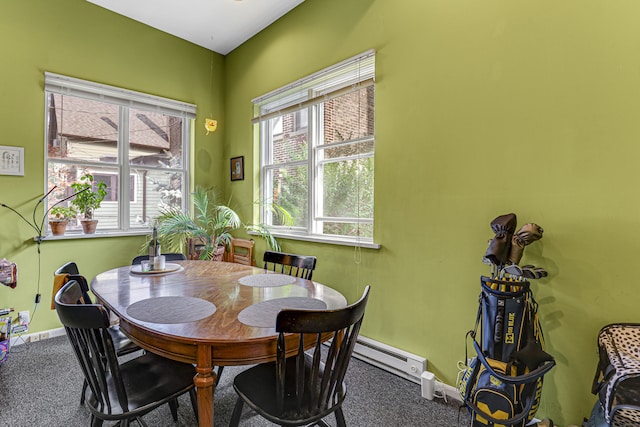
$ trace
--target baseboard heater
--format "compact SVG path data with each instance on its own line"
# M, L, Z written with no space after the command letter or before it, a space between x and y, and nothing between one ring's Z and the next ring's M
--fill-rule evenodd
M359 335L353 352L353 356L370 364L419 384L421 383L421 375L426 370L427 362L425 358L368 338Z

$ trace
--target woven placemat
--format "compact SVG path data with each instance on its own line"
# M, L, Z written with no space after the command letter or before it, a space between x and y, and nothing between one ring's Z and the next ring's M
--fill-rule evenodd
M268 274L258 274L245 276L239 279L238 278L238 282L243 285L254 287L274 287L287 285L296 282L296 277L291 276L282 274Z
M308 309L321 310L327 308L325 301L307 297L285 297L261 302L248 307L241 311L238 316L239 321L246 325L256 327L267 327L274 328L276 323L276 317L280 310L288 308L295 309Z
M215 313L216 307L213 303L199 298L180 296L167 296L151 298L139 301L132 304L127 308L127 314L133 318L142 321L154 323L168 324L185 323L200 320L209 316Z

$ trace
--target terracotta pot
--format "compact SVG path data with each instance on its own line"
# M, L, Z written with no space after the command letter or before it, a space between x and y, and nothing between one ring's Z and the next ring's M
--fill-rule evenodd
M67 227L68 221L50 221L49 223L52 234L56 236L64 235Z
M86 234L94 234L97 226L98 220L81 220L81 224L84 232Z

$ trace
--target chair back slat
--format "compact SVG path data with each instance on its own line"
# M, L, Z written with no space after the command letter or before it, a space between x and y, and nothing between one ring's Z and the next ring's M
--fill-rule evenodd
M315 256L308 256L270 251L265 251L263 256L264 268L265 270L269 270L309 280L312 280L313 271L315 270L317 259Z
M230 248L229 261L235 263L251 266L255 264L254 261L254 256L253 254L255 243L253 239L231 238L230 243Z
M277 402L279 411L287 413L287 419L293 415L305 418L326 412L328 408L341 403L345 396L344 379L364 315L369 291L368 285L359 301L342 309L332 310L308 310L286 309L279 312L276 322L276 329L278 333L277 360ZM287 359L287 345L285 334L296 334L297 355ZM284 408L285 390L295 393L296 408ZM322 344L327 334L332 334L332 341L328 350L323 352ZM309 339L313 339L313 347L304 353L305 341L309 345ZM286 363L295 363L295 370L287 369ZM293 373L294 378L286 378ZM287 389L287 384L293 385Z
M182 261L187 260L187 258L184 254L180 253L162 253L163 256L165 256L165 261L169 262L170 261ZM138 256L137 256L132 260L131 265L140 265L143 260L147 260L149 259L149 255L140 255Z

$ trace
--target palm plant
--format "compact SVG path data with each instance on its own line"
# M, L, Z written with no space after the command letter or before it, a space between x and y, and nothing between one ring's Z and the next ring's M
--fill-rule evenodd
M271 250L280 251L279 243L264 224L246 224L241 221L235 210L229 207L229 203L221 203L219 194L214 190L208 190L197 187L193 194L194 218L176 208L163 208L157 220L158 235L165 249L171 252L183 252L185 242L190 238L196 239L203 243L203 248L200 254L200 259L211 259L219 247L228 246L232 236L231 232L241 228L256 233L265 240ZM284 223L292 223L290 215L283 208L273 205L268 205L271 210L283 218Z

